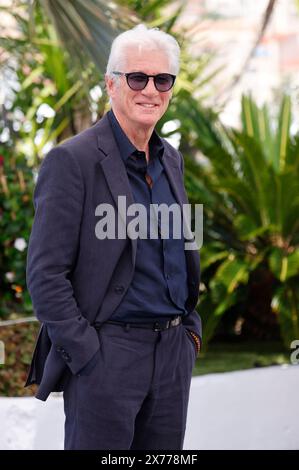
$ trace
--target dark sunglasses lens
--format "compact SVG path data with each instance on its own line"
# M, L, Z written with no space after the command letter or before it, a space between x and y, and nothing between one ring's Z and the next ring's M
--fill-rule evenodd
M155 78L155 84L158 91L164 92L170 90L174 83L174 78L172 75L168 74L158 74Z
M128 85L129 85L131 89L135 90L135 91L144 89L147 83L147 77L145 74L137 73L132 73L127 75Z

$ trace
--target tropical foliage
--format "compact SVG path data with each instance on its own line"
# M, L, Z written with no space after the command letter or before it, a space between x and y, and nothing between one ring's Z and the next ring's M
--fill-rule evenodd
M242 99L242 130L226 128L216 121L196 119L196 110L190 111L190 124L195 133L197 146L205 157L197 163L190 159L187 168L186 180L192 199L205 203L205 239L201 254L203 277L202 294L199 309L204 319L206 340L211 337L222 315L228 312L236 313L237 324L246 326L246 320L254 318L259 319L259 328L264 338L268 338L277 317L285 344L288 348L291 341L299 335L299 173L299 137L291 135L291 103L287 96L283 98L276 126L270 117L267 105L259 108L249 96Z
M4 77L9 77L12 83L11 88L14 93L11 99L11 109L4 114L5 118L3 125L10 128L10 140L15 142L17 152L25 158L29 166L38 166L43 156L55 142L60 141L78 132L91 124L104 109L98 87L101 80L94 64L90 62L85 68L72 66L72 59L59 43L57 35L52 25L47 19L42 9L37 4L31 17L28 12L28 5L23 4L21 9L22 13L14 13L17 19L18 38L1 38L1 44L8 53L6 61L1 64ZM32 19L34 19L34 29L32 29Z
M32 308L30 298L26 287L25 274L27 242L29 238L33 216L32 193L34 184L31 171L26 164L23 158L17 157L12 149L5 148L0 146L0 245L1 249L0 254L0 317L6 316L13 313L23 314L27 312L32 312Z

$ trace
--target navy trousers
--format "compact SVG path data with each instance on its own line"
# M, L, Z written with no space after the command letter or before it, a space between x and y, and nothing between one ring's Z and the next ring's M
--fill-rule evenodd
M192 370L196 359L195 345L187 329L181 324L163 331L156 332L149 329L127 327L104 323L99 332L100 349L79 375L72 375L64 392L65 430L65 449L124 450L181 450L183 447Z

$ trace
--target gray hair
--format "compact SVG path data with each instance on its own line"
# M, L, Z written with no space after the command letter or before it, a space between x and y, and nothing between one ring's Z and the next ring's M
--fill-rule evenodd
M111 75L113 71L122 71L122 67L125 67L126 53L127 49L131 47L137 47L141 49L158 49L164 51L169 61L170 73L177 75L179 70L179 64L180 48L175 38L169 34L162 31L157 28L148 28L143 24L139 24L133 28L118 35L113 41L107 65L106 74Z

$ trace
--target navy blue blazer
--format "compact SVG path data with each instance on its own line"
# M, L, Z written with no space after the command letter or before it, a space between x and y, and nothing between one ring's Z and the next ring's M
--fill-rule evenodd
M100 203L112 204L116 209L119 195L126 196L127 207L134 202L125 166L121 157L106 114L95 125L73 137L51 150L42 162L34 194L35 215L28 247L26 274L27 284L37 318L42 323L34 351L29 373L25 386L35 383L40 385L36 397L45 401L51 391L62 391L71 374L75 374L86 365L99 348L98 335L92 324L96 319L101 322L107 320L121 301L133 277L137 240L127 238L99 240L95 234L95 226L99 219L94 212ZM188 313L182 322L201 337L201 320L195 309L199 293L199 250L185 250L188 278L188 297L186 306ZM183 159L180 153L163 139L165 148L163 162L170 183L179 204L188 203L183 181Z

